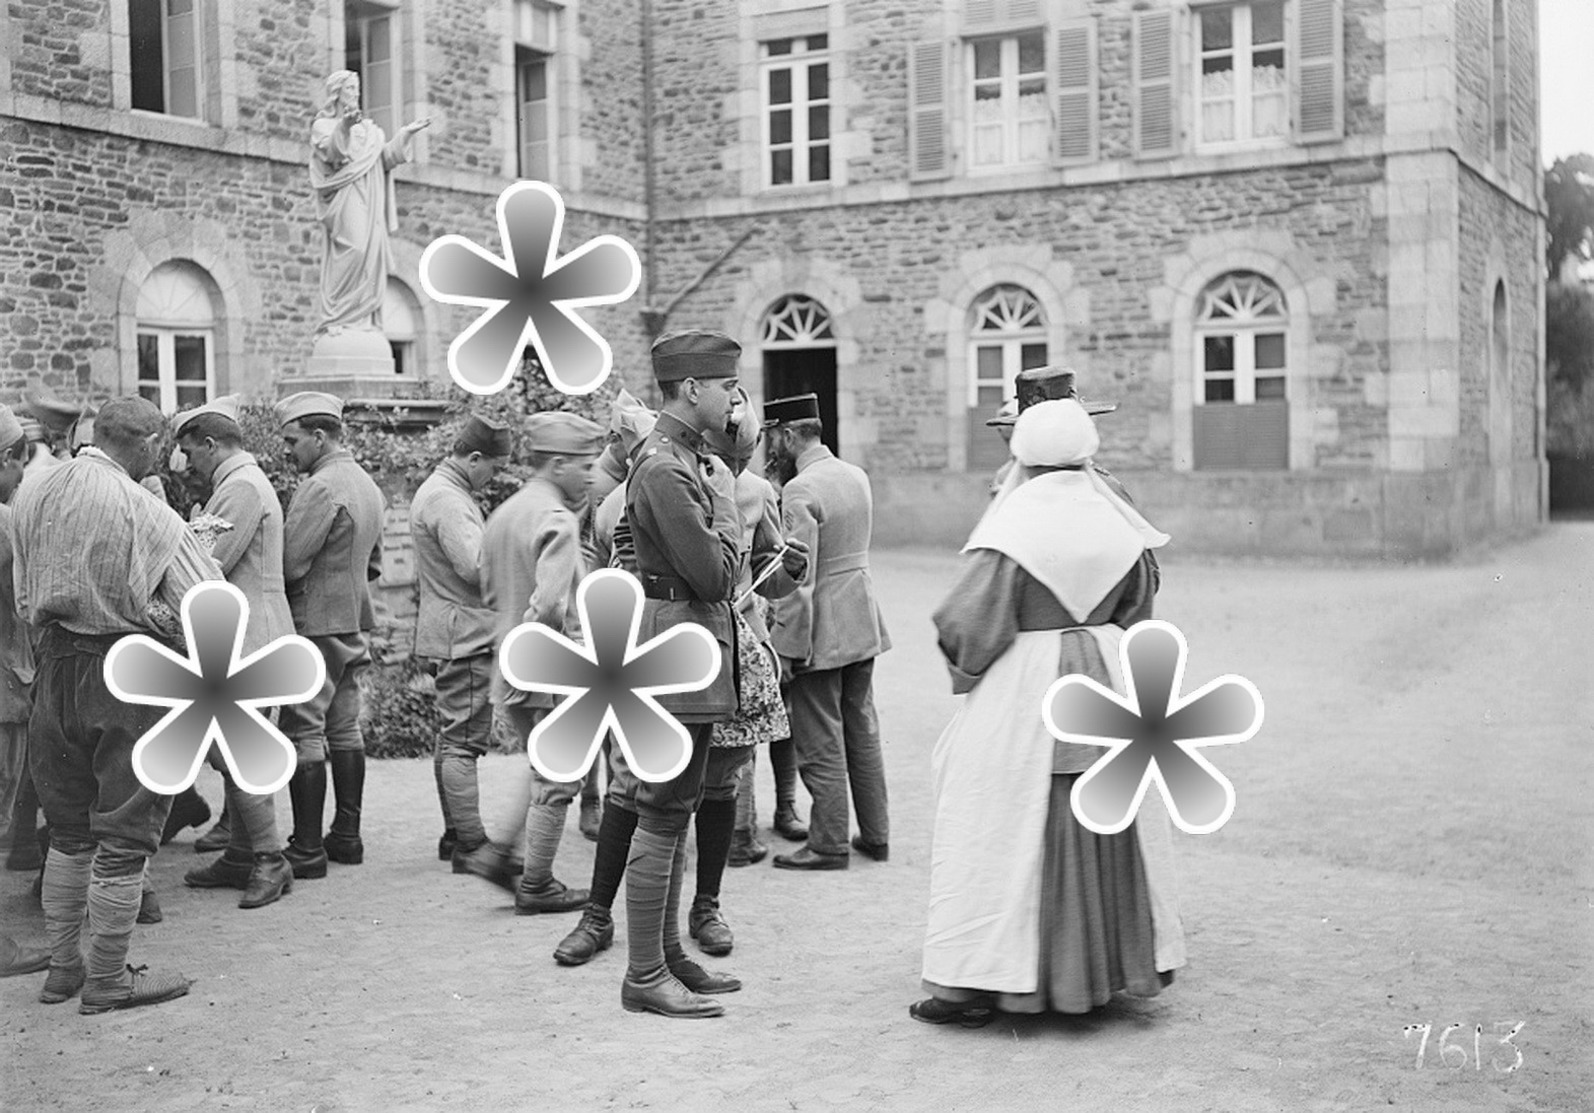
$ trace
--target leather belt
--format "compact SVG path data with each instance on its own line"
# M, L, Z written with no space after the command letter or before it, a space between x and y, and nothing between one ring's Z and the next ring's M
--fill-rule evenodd
M645 598L662 601L695 601L699 598L685 581L677 577L652 575L643 573L641 579Z
M869 568L868 553L864 551L827 558L821 562L821 570L828 574L837 574L855 570L865 569Z

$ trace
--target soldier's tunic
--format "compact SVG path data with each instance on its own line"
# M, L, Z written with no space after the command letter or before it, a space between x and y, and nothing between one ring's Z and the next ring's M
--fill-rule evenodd
M327 681L310 702L283 705L282 730L296 742L301 763L323 761L328 749L364 752L364 743L359 726L360 697L357 682L358 671L371 663L365 633L375 625L368 583L382 575L381 533L386 502L380 490L347 449L339 449L319 459L295 491L285 519L283 569L291 612L297 631L311 641L324 656Z
M737 664L732 606L740 562L740 528L735 505L705 478L712 464L700 434L674 415L664 412L638 453L626 486L625 517L646 599L637 636L640 645L681 623L699 623L719 642L722 664L713 682L702 690L657 696L658 703L688 727L694 751L682 774L665 784L643 783L637 788L637 811L644 824L663 830L683 830L701 797L712 724L729 718L737 708Z
M839 855L848 853L848 784L857 807L861 839L878 846L888 842L887 791L872 693L872 659L891 648L870 577L868 553L872 530L872 495L866 473L837 458L823 445L815 444L803 451L796 462L798 472L782 490L782 514L786 533L808 545L810 570L798 590L776 602L773 643L778 654L793 661L793 677L786 694L800 773L813 799L808 844L814 853Z
M419 488L409 507L420 592L415 645L416 656L429 660L434 673L438 708L442 722L433 755L445 828L456 830L459 845L469 850L487 838L480 819L474 762L490 747L492 731L491 689L493 673L494 612L483 600L481 589L481 558L484 520L465 473L453 459L443 461Z
M0 831L11 823L18 794L26 774L27 750L27 722L31 708L29 693L34 674L30 632L17 613L14 587L10 507L0 503ZM27 818L27 829L14 832L12 838L32 838L32 813Z

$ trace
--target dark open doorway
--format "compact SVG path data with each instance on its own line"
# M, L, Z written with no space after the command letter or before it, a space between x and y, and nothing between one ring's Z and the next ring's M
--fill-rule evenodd
M835 347L801 348L767 349L763 351L764 371L764 400L768 401L812 392L817 395L823 429L822 442L834 453L838 454L837 367Z

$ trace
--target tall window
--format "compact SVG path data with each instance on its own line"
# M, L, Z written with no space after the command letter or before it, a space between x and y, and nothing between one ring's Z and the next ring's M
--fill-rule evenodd
M761 82L763 102L765 184L770 187L827 182L831 180L830 71L826 34L769 41L761 45Z
M1007 458L1007 449L997 434L983 424L1015 393L1015 380L1020 371L1047 365L1046 322L1040 304L1031 292L1019 286L1003 284L987 290L976 299L970 311L970 366L967 419L969 468L977 469L997 467Z
M195 0L128 0L132 108L176 116L196 118L201 115L202 94L201 83L199 10Z
M1199 141L1203 144L1225 144L1286 137L1289 131L1289 79L1286 67L1284 0L1258 0L1252 3L1198 9L1197 22L1197 54L1199 101Z
M399 63L399 16L395 2L378 2L374 0L345 0L345 67L361 76L361 105L366 115L378 124L390 140L396 134L398 123L398 107L401 101Z
M1497 281L1493 292L1489 322L1488 385L1490 461L1497 466L1508 464L1512 456L1512 388L1510 370L1510 339L1507 294L1504 281Z
M1048 159L1052 116L1048 108L1045 37L1039 30L1008 37L975 40L967 45L972 80L970 84L970 155L973 168L1002 167L1042 163Z
M515 12L516 104L518 171L520 178L551 180L554 174L554 138L557 134L554 96L554 57L557 28L557 10L534 0L517 0Z
M215 391L214 358L214 307L204 278L198 270L183 263L166 263L155 269L139 291L136 328L138 393L169 413L210 401Z
M1284 468L1288 466L1288 406L1286 398L1288 320L1282 292L1263 276L1250 272L1233 272L1214 281L1202 292L1197 315L1197 382L1194 436L1194 464L1195 468Z
M1508 148L1509 126L1509 99L1508 80L1509 74L1507 26L1504 0L1492 0L1492 50L1490 114L1493 150L1497 154L1504 154Z

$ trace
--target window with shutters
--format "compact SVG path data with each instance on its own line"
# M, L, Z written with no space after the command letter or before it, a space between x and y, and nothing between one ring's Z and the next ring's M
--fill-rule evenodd
M558 23L558 10L535 0L516 0L514 25L515 51L516 160L518 177L552 182L555 174L557 123L555 96L555 57Z
M366 116L378 124L387 138L392 139L397 133L401 96L399 38L399 16L396 1L379 3L374 0L346 0L344 5L345 21L345 67L360 76L361 105Z
M769 188L824 183L831 181L831 111L828 36L823 34L766 41L760 45L761 71L764 185Z
M154 269L140 287L136 312L137 393L170 414L211 400L215 392L214 350L216 317L207 275L187 263L168 262Z
M1045 33L1038 30L1007 37L974 40L966 45L966 59L969 75L968 160L973 170L1044 164L1050 157L1051 114L1047 91Z
M976 298L970 309L969 330L970 342L967 405L968 466L977 469L998 467L1007 457L1006 445L983 423L995 415L1002 403L1014 396L1016 375L1021 371L1046 365L1048 352L1046 322L1040 304L1032 292L1018 285L1004 284L990 288Z
M196 0L128 0L131 95L132 108L179 117L199 118L203 115L204 95L202 84L200 8Z
M1289 134L1289 81L1283 0L1258 0L1252 3L1200 8L1194 14L1196 32L1195 59L1198 104L1195 116L1198 148L1284 140Z
M1280 469L1288 467L1288 402L1286 398L1288 319L1282 292L1272 282L1255 272L1238 271L1221 276L1202 291L1197 311L1193 445L1195 469Z

